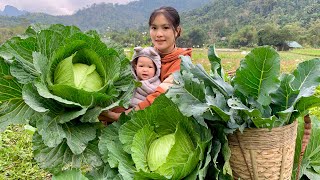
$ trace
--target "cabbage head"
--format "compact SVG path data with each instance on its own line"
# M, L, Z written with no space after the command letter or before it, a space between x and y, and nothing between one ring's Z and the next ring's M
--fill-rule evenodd
M103 162L98 151L98 135L103 127L97 119L102 110L111 108L120 105L126 106L125 102L129 102L132 90L133 79L130 75L130 61L125 57L123 49L118 49L104 42L95 31L83 32L78 27L55 24L50 26L42 25L34 25L29 27L24 34L11 38L0 46L0 131L4 130L9 124L29 124L37 129L33 137L33 150L35 158L41 168L45 169L54 174L66 168L79 168L83 166L94 168L102 166Z
M103 86L103 82L102 79L99 74L96 70L96 65L94 64L89 65L81 63L73 63L72 61L74 56L73 55L69 57L60 62L56 68L54 74L54 84L64 84L72 86L78 89L82 89L86 91L92 92L93 91L98 91Z
M99 144L99 148L104 160L110 167L118 170L118 176L125 179L204 179L208 165L211 160L210 151L212 142L211 141L212 137L209 129L201 125L193 118L182 115L177 106L169 99L164 95L160 95L151 106L142 111L138 111L129 116L121 116L120 121L108 126L102 133Z

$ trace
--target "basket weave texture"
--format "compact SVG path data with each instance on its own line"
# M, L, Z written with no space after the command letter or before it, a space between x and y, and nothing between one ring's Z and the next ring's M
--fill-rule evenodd
M228 136L231 153L230 163L233 173L234 179L249 180L283 180L285 179L290 180L292 172L294 157L295 146L297 131L297 121L291 124L281 127L274 128L270 131L266 128L261 128L245 129L242 133L238 131L233 134Z

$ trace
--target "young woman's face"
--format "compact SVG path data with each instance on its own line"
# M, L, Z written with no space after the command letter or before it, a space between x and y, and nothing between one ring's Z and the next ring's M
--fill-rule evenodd
M139 57L136 64L135 69L137 76L139 79L140 80L146 80L151 78L155 75L156 69L154 64L152 60L147 57Z
M162 53L168 53L172 51L175 46L175 38L177 34L177 33L172 27L172 26L163 14L159 14L154 20L151 25L150 28L150 34L153 45Z

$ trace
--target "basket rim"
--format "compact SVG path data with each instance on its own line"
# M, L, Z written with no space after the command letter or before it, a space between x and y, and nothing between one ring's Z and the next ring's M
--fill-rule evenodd
M271 128L272 129L266 128L245 128L242 133L246 132L247 131L265 132L279 131L280 130L282 131L284 129L290 128L297 125L298 123L298 121L296 120L294 121L293 122L293 123L282 126ZM238 129L237 128L236 132L240 132L240 133L242 132Z

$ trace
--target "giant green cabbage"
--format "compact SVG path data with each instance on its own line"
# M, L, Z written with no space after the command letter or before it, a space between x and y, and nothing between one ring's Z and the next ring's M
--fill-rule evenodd
M210 130L201 125L193 118L184 116L175 104L164 95L160 95L151 106L142 111L137 111L129 117L122 116L119 122L114 123L107 127L102 133L99 143L99 148L105 163L118 172L118 177L128 180L135 179L204 179L206 175L208 166L211 159L210 154L212 137Z
M102 127L97 118L101 111L120 104L126 106L123 102L128 102L131 95L131 81L129 60L125 56L123 50L111 47L102 41L97 33L93 31L83 33L78 27L57 25L48 26L38 25L30 26L24 34L11 38L0 46L0 130L2 131L10 124L28 123L37 129L33 139L33 149L35 157L40 166L55 174L65 167L80 167L84 165L91 167L98 167L103 165L98 148L98 136Z

